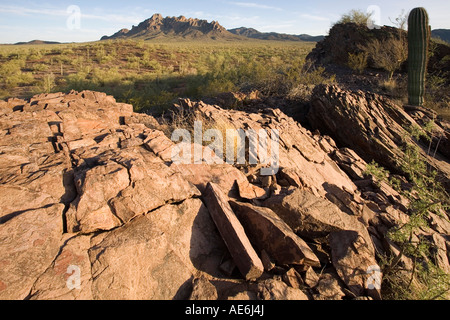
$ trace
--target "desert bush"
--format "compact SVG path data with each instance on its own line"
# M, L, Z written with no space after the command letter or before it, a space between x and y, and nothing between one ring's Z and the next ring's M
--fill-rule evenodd
M6 78L6 86L10 88L18 86L24 86L31 85L33 84L35 80L33 74L29 72L18 72L18 73L11 75Z
M56 87L55 78L54 74L52 73L47 73L38 84L36 89L40 92L49 93Z
M161 71L163 67L162 66L157 60L153 59L149 60L144 60L143 62L143 66L146 67L150 68L154 71L156 72Z
M62 54L52 59L56 62L66 64L71 64L72 60L72 57L68 55Z
M146 45L145 42L146 41L140 40L136 42L136 47L139 49L144 49Z
M377 68L381 68L388 72L388 80L392 79L394 72L400 68L404 61L406 61L408 53L407 50L407 44L404 38L399 36L394 36L382 41L375 39L370 41L365 45L360 46L360 49L367 54L370 58L373 64Z
M364 13L363 11L354 9L343 15L339 21L335 24L353 23L360 25L367 25L372 16L372 13Z
M397 82L393 79L388 79L386 80L381 80L380 83L380 87L385 90L391 95L394 95L395 91L397 87Z
M34 71L48 71L49 69L49 65L40 63L36 64L33 64L31 68Z
M17 86L22 85L22 86L32 84L34 78L31 73L26 73L22 72L22 68L24 68L26 63L25 60L19 59L14 59L3 63L0 67L0 77L2 81L7 88L12 88Z
M67 48L63 48L61 51L61 55L73 55L74 53L73 49L71 48L65 47Z
M325 68L321 66L319 67L313 65L311 61L305 61L301 68L301 69L298 75L294 75L288 76L288 79L294 81L295 84L312 85L314 86L322 84L330 84L335 82L335 75L329 75L325 72Z
M69 76L65 77L66 87L64 91L69 91L67 90L73 89L78 91L82 91L82 90L91 88L90 83L91 82L87 80L88 72L79 71L78 73L67 75Z
M140 71L141 59L140 57L133 55L129 55L127 58L127 67L131 69L135 69L139 71Z
M93 83L101 87L113 85L119 85L121 81L123 78L122 74L120 73L117 67L114 68L106 69L97 68L93 69L93 73L92 78Z
M75 58L71 59L70 65L71 64L73 66L77 67L82 66L85 62L85 58L82 56L78 56Z
M401 225L396 226L390 229L387 234L388 239L399 246L396 254L379 256L383 274L383 283L382 288L386 299L447 299L450 291L450 276L438 267L434 261L433 254L433 244L427 238L422 231L429 227L429 212L440 215L450 208L449 197L442 185L438 180L436 171L431 170L427 165L424 157L417 146L405 142L405 156L401 161L401 168L406 175L412 187L406 190L399 190L409 201L409 221ZM367 166L366 174L371 174L378 180L394 185L395 181L389 178L389 172L373 162ZM432 131L432 123L422 127L411 127L407 128L408 135L416 140L422 137L430 138ZM400 264L402 257L406 257L412 263L407 269Z
M16 59L14 60L10 60L4 63L0 66L0 75L7 76L21 71L21 69L25 67L26 62L23 60Z
M394 25L396 27L401 30L406 31L407 29L408 22L408 18L409 14L403 9L399 15L394 20L394 22L390 17L389 19Z
M10 98L10 93L9 91L4 89L0 89L0 99L2 99L3 100L8 98L9 96Z
M238 148L241 142L240 137L236 130L236 128L231 121L223 119L216 121L199 113L179 111L175 112L170 110L170 114L166 114L161 117L161 123L165 134L170 137L175 130L180 129L187 129L193 139L195 132L195 122L200 122L203 138L208 130L215 130L216 132L220 132L220 137L223 138L218 141L208 141L202 140L202 146L208 146L212 143L216 145L221 142L221 150L223 150L222 154L216 152L216 156L220 157L225 162L227 159L227 154L232 155L235 160L238 155Z
M368 56L367 52L363 52L352 54L354 53L349 52L348 57L348 66L353 70L359 73L360 75L367 67L367 60Z
M28 57L29 60L38 60L42 58L43 56L42 52L41 51L41 50L34 49L30 49L30 51Z

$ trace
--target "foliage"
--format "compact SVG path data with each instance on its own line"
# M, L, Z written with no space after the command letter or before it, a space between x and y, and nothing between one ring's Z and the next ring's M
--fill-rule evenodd
M361 52L353 54L354 53L349 52L348 57L348 66L353 70L359 73L360 74L365 70L367 66L367 62L368 54L367 52Z
M396 36L390 37L382 41L375 39L371 40L365 45L360 46L360 49L367 54L370 58L373 64L376 68L380 68L385 70L389 73L388 80L391 80L395 71L397 71L406 60L408 54L406 41L403 36Z
M372 13L364 13L363 11L354 9L343 15L339 21L335 24L351 23L355 23L359 25L367 25L372 16Z
M393 299L444 299L450 290L450 276L436 266L432 257L433 245L421 231L429 227L429 213L432 212L439 215L450 208L449 197L444 188L439 182L435 171L427 167L424 157L416 145L406 143L405 156L401 161L401 167L413 187L408 190L399 190L410 202L409 209L410 213L408 222L394 227L388 231L388 238L399 246L399 252L393 255L380 257L383 274L386 297ZM398 181L389 177L389 172L373 162L367 166L366 174L371 174L379 180L384 181L396 186L398 191ZM430 140L434 125L430 122L423 127L411 126L407 128L408 135L416 140L422 137ZM400 262L404 257L413 265L405 268Z
M49 93L52 92L52 91L55 86L55 77L53 73L49 73L45 75L38 85L37 88L38 91L41 91L45 93Z
M389 19L394 25L396 27L401 30L406 31L407 29L408 17L408 13L405 13L405 12L404 8L399 15L394 20L394 22L390 17Z
M372 175L376 180L377 181L387 181L389 177L389 171L380 166L373 160L371 163L367 164L366 169L364 173L366 175Z

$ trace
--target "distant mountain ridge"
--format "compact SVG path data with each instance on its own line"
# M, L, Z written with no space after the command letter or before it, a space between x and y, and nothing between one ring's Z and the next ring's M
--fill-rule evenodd
M14 44L17 45L36 45L53 44L60 44L60 42L51 41L35 40L31 40L33 41L25 42L18 42Z
M302 41L317 42L322 40L326 36L313 36L305 34L297 35L287 34L272 32L261 32L257 30L252 28L240 27L241 28L229 29L228 31L234 34L244 36L250 38L264 40L273 40L296 41Z
M437 38L450 43L450 29L434 29L436 30L432 30L432 37Z
M111 36L105 36L100 39L103 40L112 39L131 38L149 40L161 38L175 37L179 37L187 39L239 39L240 37L229 32L216 21L209 22L204 20L189 18L188 20L185 16L175 17L169 17L163 18L162 14L154 14L152 17L142 22L137 26L133 26L131 30L126 29L122 29Z
M222 26L216 21L208 22L207 20L203 20L192 18L187 18L183 16L177 17L169 17L163 18L163 15L157 13L150 18L142 22L137 26L133 26L131 30L127 29L122 29L110 36L103 36L100 40L117 39L128 39L126 38L147 40L168 38L201 39L224 40L246 40L250 39L271 40L296 41L305 41L316 42L322 40L325 36L296 35L282 34L273 32L267 33L262 33L255 29L242 27L228 30Z

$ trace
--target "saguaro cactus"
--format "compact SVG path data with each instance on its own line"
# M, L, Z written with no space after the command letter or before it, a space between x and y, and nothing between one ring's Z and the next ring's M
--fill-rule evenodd
M429 40L431 34L428 15L425 9L420 7L421 8L416 8L411 11L408 20L408 100L410 105L422 106L424 102L425 80L427 65Z

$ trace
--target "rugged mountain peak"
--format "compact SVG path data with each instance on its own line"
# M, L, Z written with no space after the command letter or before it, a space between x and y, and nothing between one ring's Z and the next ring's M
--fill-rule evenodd
M111 36L104 36L102 40L108 39L127 38L142 38L146 40L156 38L172 36L186 38L238 38L229 32L216 21L209 22L206 20L202 20L194 18L187 18L184 16L163 18L162 14L156 13L150 18L142 22L137 26L133 26L131 30L123 29Z
M157 13L156 13L149 19L155 21L159 20L163 20L163 16L161 14Z

